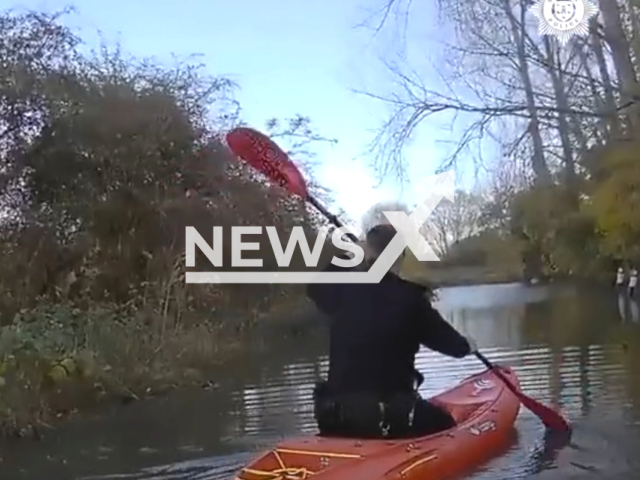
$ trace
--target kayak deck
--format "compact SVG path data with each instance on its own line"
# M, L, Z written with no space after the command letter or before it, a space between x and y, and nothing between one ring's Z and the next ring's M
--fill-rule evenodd
M360 480L443 480L467 471L490 459L506 446L513 437L513 426L520 407L518 399L489 370L469 377L453 388L430 399L448 410L457 421L456 427L436 434L417 438L393 440L365 440L312 436L287 440L277 445L274 449L263 454L239 472L235 480ZM502 372L519 389L519 381L512 369L502 368Z

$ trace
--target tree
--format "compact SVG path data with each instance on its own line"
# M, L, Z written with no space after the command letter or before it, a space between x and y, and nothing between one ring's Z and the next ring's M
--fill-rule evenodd
M635 52L631 52L631 47L623 24L627 19L623 17L621 3L619 0L613 1L600 0L599 2L602 19L602 34L604 39L611 49L611 58L615 67L621 91L621 103L628 103L634 95L638 95L640 91L636 74L635 69L638 65L632 64L632 56ZM634 112L629 117L632 126L639 127L638 122L640 118L638 115L638 108L633 108ZM633 13L633 6L630 6L631 12L630 11L632 29L636 24L637 18L637 11Z
M425 119L435 114L460 122L462 129L450 156L442 160L441 168L449 168L459 160L473 160L478 171L485 168L492 180L483 209L482 228L497 230L501 236L510 235L523 244L524 262L532 277L545 272L594 273L616 257L634 255L632 233L626 234L617 222L620 218L613 206L617 201L634 203L628 184L633 183L633 171L621 163L610 163L611 153L636 144L638 136L640 37L639 7L630 0L599 1L600 14L591 20L588 37L573 39L563 48L550 37L541 37L527 10L532 2L524 0L481 0L477 2L438 0L440 22L455 32L439 51L445 52L437 66L448 90L431 88L427 79L420 76L405 49L395 60L384 59L398 86L390 95L368 94L390 105L392 112L371 143L380 173L403 170L403 149ZM416 4L408 0L383 0L384 7L369 22L377 32L390 26L408 30ZM509 179L505 172L525 169L518 173L524 181ZM615 203L610 196L619 187ZM448 242L441 240L441 250Z
M433 243L439 256L445 257L450 253L451 247L465 239L479 232L482 212L482 198L478 195L458 189L455 193L455 203L443 199L433 212L423 227L423 233L427 239Z
M479 225L484 230L492 230L503 236L508 236L511 232L510 218L511 214L511 207L518 193L524 190L533 183L527 174L528 170L522 166L517 165L507 159L499 159L490 171L488 180L483 189L484 197Z
M428 88L424 79L414 73L417 69L401 60L387 62L400 88L390 96L371 95L389 104L394 111L373 140L372 147L382 173L389 162L395 170L402 169L404 146L421 123L429 116L446 112L455 113L466 125L451 156L443 161L442 168L447 168L462 155L470 156L470 146L489 147L488 140L500 146L507 156L526 158L535 174L534 179L539 184L549 184L560 167L567 181L574 182L576 173L575 160L581 156L574 145L589 148L595 139L584 133L602 127L602 118L615 123L618 109L629 107L624 101L615 106L610 100L612 90L616 96L629 88L612 86L598 59L601 78L595 78L592 68L594 55L599 56L600 38L592 36L595 51L582 39L576 39L565 49L550 38L539 38L527 16L530 3L523 0L483 0L472 4L458 0L441 0L437 3L444 21L450 21L456 35L454 41L442 46L448 60L438 66L447 82L448 93ZM395 21L404 25L410 20L412 3L407 0L387 0L378 18L374 18L376 31ZM474 158L482 163L482 152ZM618 29L613 37L625 34ZM606 94L606 102L600 99Z
M60 20L65 11L51 15L35 12L0 15L0 57L5 68L0 71L0 130L2 173L0 189L6 214L1 229L4 253L9 257L0 275L0 298L6 318L41 299L97 304L107 302L138 308L142 303L161 312L164 318L181 318L189 310L233 307L245 312L280 296L281 288L269 285L188 288L181 283L177 268L184 265L184 227L189 224L206 233L214 226L274 224L284 234L298 224L313 233L319 224L303 204L235 160L219 139L222 130L240 123L238 106L233 97L235 85L226 78L211 76L191 57L176 61L173 67L160 66L149 60L128 59L118 48L102 47L99 51L84 55L78 47L80 42ZM324 139L301 114L281 126L279 121L271 121L266 127L305 158L301 148ZM266 266L275 262L265 250Z

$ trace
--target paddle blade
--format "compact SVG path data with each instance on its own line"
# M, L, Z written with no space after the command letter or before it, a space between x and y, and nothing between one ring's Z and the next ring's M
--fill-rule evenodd
M525 395L521 392L515 392L523 406L528 409L537 416L548 429L556 431L570 431L571 427L567 420L563 418L562 415L541 403Z
M291 193L299 195L304 198L308 197L307 187L303 176L295 165L281 148L267 136L253 129L246 127L238 127L229 132L226 136L227 143L231 151L237 156L265 175L272 181L285 188Z
M571 432L571 427L568 421L561 415L557 412L537 401L527 396L523 393L505 376L501 367L492 363L482 354L476 351L475 356L490 370L498 377L513 394L517 396L523 406L539 417L547 429L562 432Z

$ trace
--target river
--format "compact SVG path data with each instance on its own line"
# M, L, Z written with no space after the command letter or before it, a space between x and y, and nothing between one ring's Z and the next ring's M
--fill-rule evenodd
M507 284L447 288L441 291L438 306L457 328L474 336L483 352L493 361L514 366L526 393L549 404L559 404L574 425L573 442L551 459L540 458L544 431L540 422L527 411L522 410L516 424L518 435L508 452L480 468L468 477L473 480L554 479L631 479L640 477L640 317L637 304L608 291L568 286L529 286ZM251 354L216 378L214 388L180 392L126 406L115 406L69 419L38 442L13 442L0 447L0 478L4 480L41 479L108 480L231 479L238 468L260 449L267 448L284 436L314 431L310 397L313 384L326 369L325 338L321 333L274 340L267 353ZM483 367L474 359L453 360L425 350L416 360L426 379L421 393L426 396L439 392Z

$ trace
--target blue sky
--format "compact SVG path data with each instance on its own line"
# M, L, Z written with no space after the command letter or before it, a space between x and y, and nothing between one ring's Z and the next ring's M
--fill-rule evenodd
M320 182L333 190L336 203L357 220L376 201L401 198L413 201L410 187L401 191L394 178L387 178L378 189L375 173L369 168L370 158L362 155L387 113L386 107L378 101L353 93L352 89L366 90L384 94L391 88L388 74L380 61L381 49L390 44L384 40L373 42L371 31L353 28L367 16L367 11L380 5L381 0L227 0L135 1L113 0L108 2L78 0L73 3L79 12L66 20L92 47L98 44L98 29L108 41L120 41L126 51L137 56L154 56L161 60L169 60L172 53L179 55L201 53L210 73L229 77L241 85L237 97L243 108L242 116L253 127L262 129L266 119L273 117L290 117L298 113L309 116L321 134L339 140L336 146L318 145L315 174ZM433 121L431 127L422 129L408 151L411 182L433 173L447 152L435 142L451 135ZM433 13L424 5L418 12L421 34L409 38L409 47L418 52L439 51L432 38L443 33ZM52 11L71 4L63 0L21 1L10 5L5 0L4 5Z

